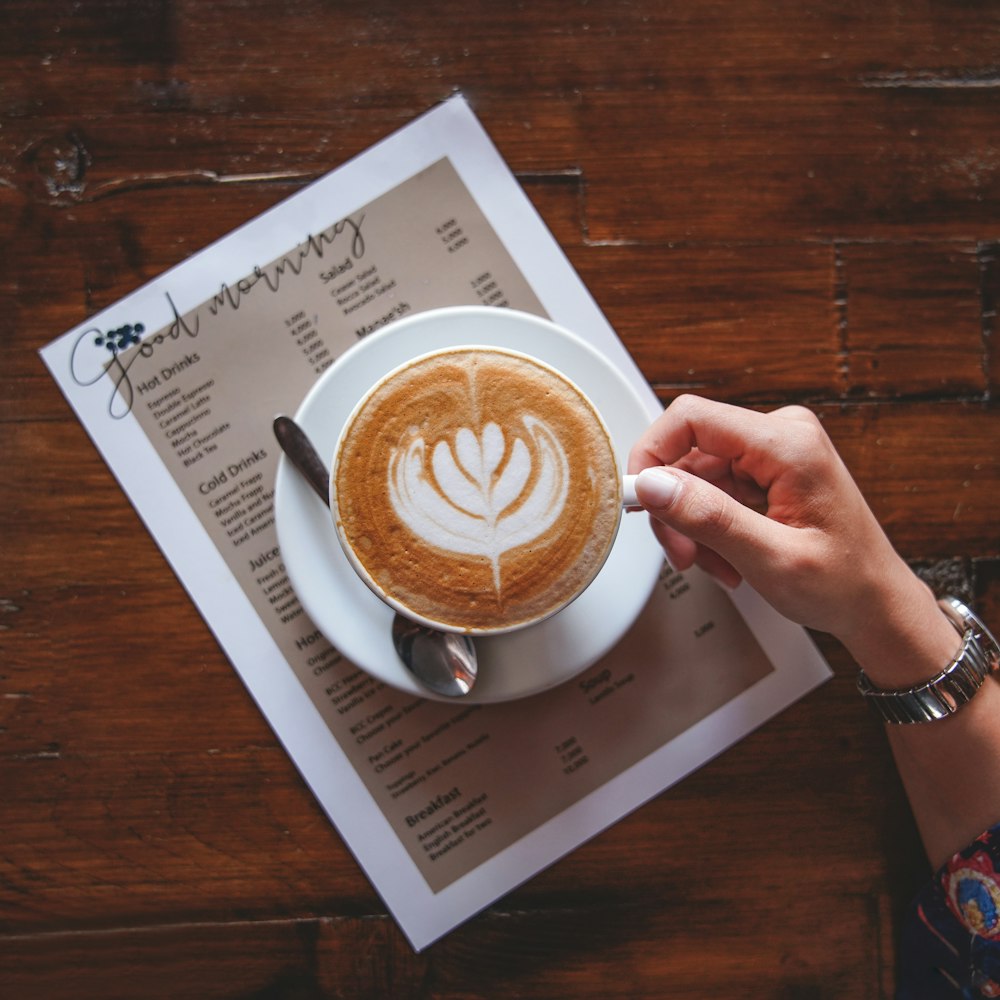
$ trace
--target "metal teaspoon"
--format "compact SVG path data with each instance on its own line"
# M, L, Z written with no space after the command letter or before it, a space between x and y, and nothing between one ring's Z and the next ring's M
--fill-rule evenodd
M419 682L432 692L447 697L462 697L470 692L477 677L477 654L471 639L467 635L437 631L413 622L397 612L392 625L393 644L403 664ZM303 429L288 416L280 415L274 418L273 428L275 436L285 454L325 504L329 506L329 471Z

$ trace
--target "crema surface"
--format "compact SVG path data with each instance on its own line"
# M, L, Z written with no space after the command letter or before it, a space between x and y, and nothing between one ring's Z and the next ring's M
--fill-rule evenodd
M384 594L425 618L456 628L475 630L513 627L544 617L573 598L596 574L611 548L620 515L620 484L612 443L592 405L572 383L546 365L524 355L493 348L455 348L421 358L384 379L366 397L343 436L335 471L336 510L342 535L365 572Z

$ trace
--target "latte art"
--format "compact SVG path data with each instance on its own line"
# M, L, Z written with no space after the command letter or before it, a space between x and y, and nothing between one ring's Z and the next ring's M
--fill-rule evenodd
M569 466L566 454L552 430L533 415L520 418L532 445L531 449L519 435L508 450L503 431L496 423L487 423L480 438L469 428L460 428L455 435L454 447L442 440L433 446L431 468L427 468L424 438L417 437L404 451L392 453L389 471L389 496L396 513L413 533L429 544L452 553L486 556L491 562L495 592L501 595L501 556L506 552L542 536L563 512L569 493ZM535 466L534 486L527 488Z
M575 385L550 367L521 353L485 347L447 349L419 358L389 374L358 405L342 435L334 470L333 489L338 531L351 561L374 590L400 610L449 628L478 632L510 629L541 619L571 600L589 583L605 560L617 529L621 506L618 468L609 434L591 404Z

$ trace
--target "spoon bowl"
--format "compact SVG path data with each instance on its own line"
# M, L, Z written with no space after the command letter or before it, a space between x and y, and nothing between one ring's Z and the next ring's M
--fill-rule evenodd
M393 644L402 663L428 691L447 697L462 697L471 691L477 676L477 657L475 648L469 636L439 631L414 623L397 612L392 623ZM324 503L329 506L329 471L303 429L287 416L279 415L273 421L273 432L284 453Z
M476 650L469 635L437 631L414 622L397 613L392 622L393 644L401 660L430 691L446 697L460 697L468 694L474 685L477 674ZM419 674L414 666L419 663Z

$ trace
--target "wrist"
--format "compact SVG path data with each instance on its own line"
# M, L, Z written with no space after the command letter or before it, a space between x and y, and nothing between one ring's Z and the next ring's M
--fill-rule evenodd
M886 582L869 595L864 610L851 630L838 637L874 686L881 689L903 689L922 683L942 670L956 654L961 641L953 625L942 612L931 589L898 558L898 564L882 579Z
M884 689L874 685L862 670L859 674L857 684L859 692L884 721L896 724L923 723L945 719L953 715L976 697L988 678L1000 671L1000 647L986 626L969 607L954 596L938 601L938 607L961 641L958 651L946 666L932 677L903 689Z

